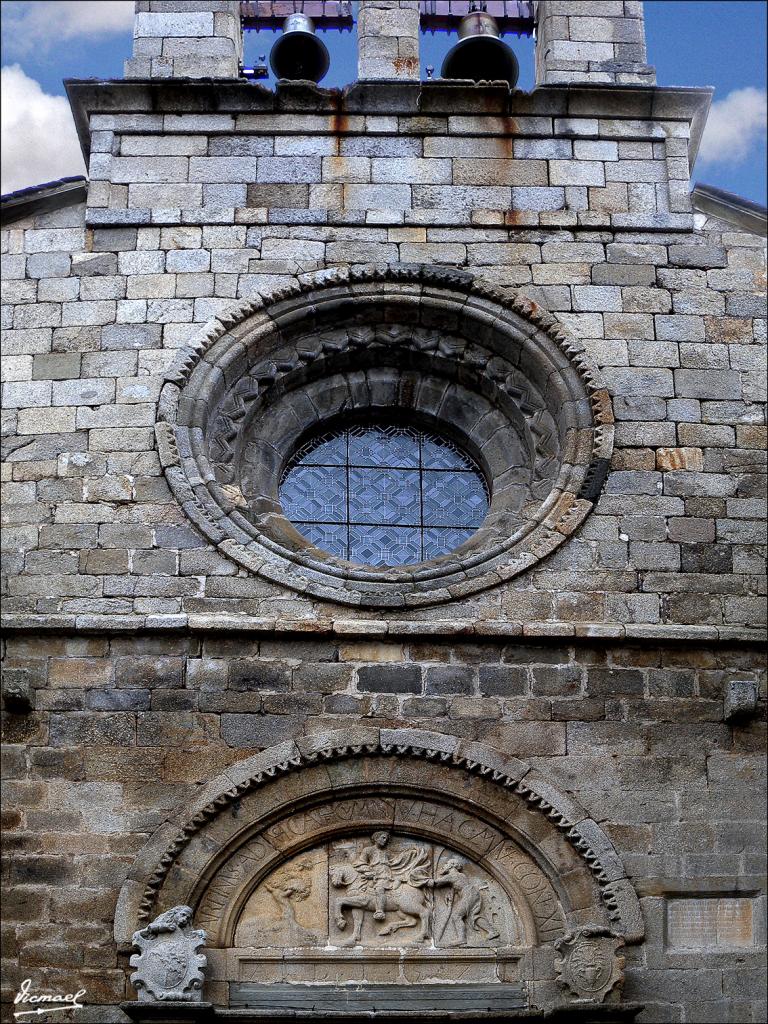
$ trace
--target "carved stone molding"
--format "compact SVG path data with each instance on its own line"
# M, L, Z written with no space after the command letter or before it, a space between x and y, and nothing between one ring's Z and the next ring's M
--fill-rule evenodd
M563 841L594 886L606 921L629 942L641 941L644 929L639 903L620 860L604 832L571 797L559 791L527 764L484 745L418 730L361 729L317 735L277 745L232 768L210 784L193 809L185 808L161 827L139 857L121 894L115 924L117 941L124 942L133 922L148 921L161 896L169 900L173 891L203 894L194 877L203 869L210 880L212 868L205 868L204 860L215 855L218 864L236 833L266 824L276 812L248 802L263 792L266 808L282 804L290 814L290 800L300 799L300 803L330 799L342 781L364 794L366 777L379 795L389 786L393 793L415 791L418 786L436 793L455 792L460 803L462 783L450 783L452 770L478 781L477 805L492 808L501 800L505 808L497 812L510 819L516 807L525 808L523 843L535 844L537 828L552 836L544 846ZM202 841L203 860L186 858L185 851L199 833ZM275 789L282 779L291 780L288 799ZM371 817L362 816L357 830L365 829Z
M212 321L177 357L165 378L156 427L158 449L167 480L188 516L221 552L249 571L295 590L343 604L400 607L434 604L486 588L527 570L574 532L594 506L605 478L613 443L611 399L581 346L554 318L520 296L510 300L467 273L420 266L390 265L353 270L325 270L245 302ZM281 469L303 436L342 411L363 413L380 407L419 417L454 434L484 456L492 494L489 516L480 531L455 552L429 562L387 570L353 565L314 548L283 516L276 496ZM505 430L513 440L500 444Z

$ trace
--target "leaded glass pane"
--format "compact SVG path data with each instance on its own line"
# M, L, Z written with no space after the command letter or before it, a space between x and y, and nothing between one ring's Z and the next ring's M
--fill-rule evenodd
M338 526L334 525L302 523L296 525L301 534L318 547L331 554L346 560L348 556L348 529L346 525Z
M349 468L349 517L351 523L366 523L386 525L420 526L420 473L416 470Z
M475 533L474 529L434 528L424 528L423 535L423 556L425 561L448 554L453 551L466 541Z
M285 478L280 493L281 506L286 517L294 522L325 522L342 523L347 520L346 483L346 473L345 468L302 466Z
M421 561L420 529L389 526L350 526L350 546L349 561L378 566L397 566L417 563Z
M304 464L309 465L323 465L344 466L347 461L347 445L345 436L341 435L325 439L319 439L319 443L304 446L310 450L299 460Z
M357 563L383 567L413 564L448 554L469 539L488 513L488 496L485 481L471 458L453 443L409 426L377 424L358 424L313 438L297 451L285 471L280 488L280 501L284 513L307 539L334 556Z
M487 511L487 501L483 484L475 474L464 472L459 473L427 471L423 472L423 525L469 527L477 527L481 525Z
M418 432L405 428L390 426L357 426L349 429L349 460L351 465L377 467L419 467L419 455Z
M425 436L422 441L422 464L424 469L467 470L476 471L473 463L453 446L450 442L438 440Z

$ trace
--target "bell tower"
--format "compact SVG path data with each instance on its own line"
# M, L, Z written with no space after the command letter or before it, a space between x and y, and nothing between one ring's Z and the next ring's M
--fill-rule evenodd
M385 80L418 81L420 77L419 52L420 12L418 3L411 0L370 0L359 4L358 27L358 79L363 80Z
M534 4L536 29L536 85L577 84L615 84L656 85L655 68L646 63L646 52L643 3L637 0L539 0Z
M126 79L159 78L238 78L244 47L241 21L241 4L236 0L136 0L134 26L133 57L125 63L124 74Z

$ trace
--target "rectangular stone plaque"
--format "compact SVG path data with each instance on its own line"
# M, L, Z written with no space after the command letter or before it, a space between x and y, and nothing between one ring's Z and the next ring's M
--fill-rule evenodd
M369 985L362 987L346 987L315 985L265 985L250 983L232 983L230 987L230 1009L333 1012L338 1015L359 1013L367 1011L407 1011L411 1013L437 1011L504 1011L527 1008L528 1002L521 984L461 985Z
M680 949L696 949L741 948L754 946L753 917L753 900L748 897L730 897L702 896L704 897L671 899L667 903L667 943L669 947Z

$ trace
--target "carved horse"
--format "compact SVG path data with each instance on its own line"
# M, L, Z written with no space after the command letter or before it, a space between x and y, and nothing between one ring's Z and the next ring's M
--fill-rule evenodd
M399 917L380 931L379 936L390 935L402 928L419 927L414 941L421 942L430 937L431 901L425 891L402 883L396 890L383 894L383 911L397 913ZM375 898L372 894L361 891L343 876L338 876L333 880L336 887L352 887L343 895L339 896L335 905L335 923L340 930L344 930L348 923L346 911L351 911L353 930L349 944L360 944L365 912L374 912L376 908Z

